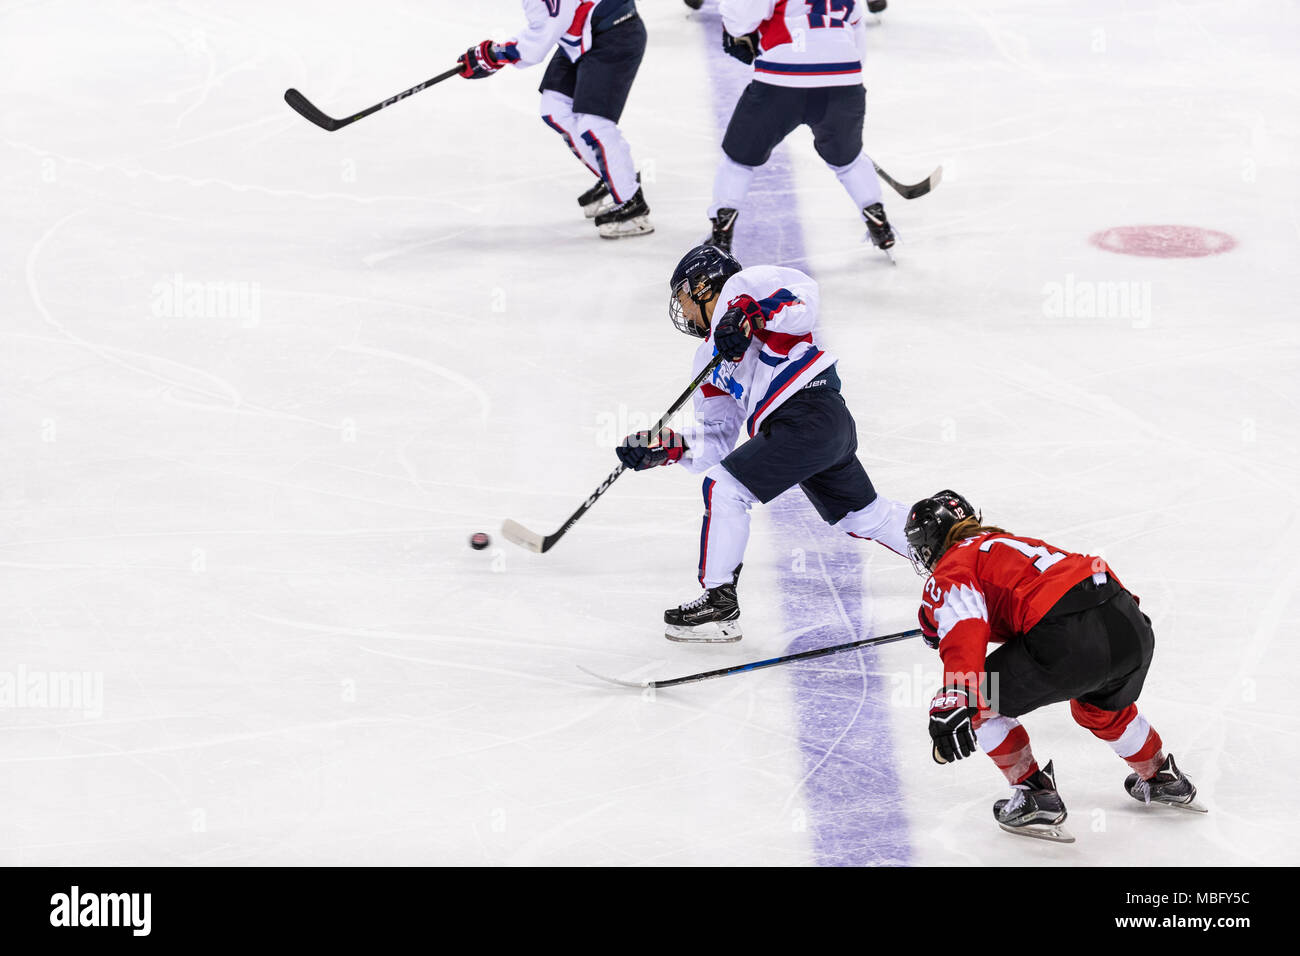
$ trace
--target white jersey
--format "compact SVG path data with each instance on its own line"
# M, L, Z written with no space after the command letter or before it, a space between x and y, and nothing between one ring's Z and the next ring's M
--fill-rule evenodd
M722 362L694 396L695 425L682 431L688 448L681 462L692 472L706 471L732 451L743 426L752 438L765 419L802 388L814 383L837 361L833 355L818 346L814 340L819 304L819 287L811 277L795 269L772 266L754 266L732 276L721 289L713 320L719 321L730 303L743 294L757 300L765 315L765 329L756 332L740 362ZM700 345L694 357L693 374L698 375L717 352L711 337Z
M866 0L721 0L719 9L726 31L735 37L758 31L760 47L754 66L754 80L772 85L803 88L858 85L862 83L862 65L865 48L865 28L862 10Z
M558 44L574 62L591 48L593 30L612 18L616 20L635 13L635 0L522 0L528 26L514 38L498 45L499 57L520 67L531 66L546 58Z

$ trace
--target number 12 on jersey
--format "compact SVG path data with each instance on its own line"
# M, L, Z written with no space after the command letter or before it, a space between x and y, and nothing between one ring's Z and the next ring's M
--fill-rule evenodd
M807 18L810 28L842 28L854 9L855 0L807 0L805 5L808 9Z

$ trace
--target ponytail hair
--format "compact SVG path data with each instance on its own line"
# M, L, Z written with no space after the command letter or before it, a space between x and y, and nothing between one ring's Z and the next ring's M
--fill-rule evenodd
M1000 534L1010 534L1006 530L999 527L983 524L980 517L969 517L960 520L953 524L949 529L945 539L943 551L945 552L961 541L980 535L993 533Z

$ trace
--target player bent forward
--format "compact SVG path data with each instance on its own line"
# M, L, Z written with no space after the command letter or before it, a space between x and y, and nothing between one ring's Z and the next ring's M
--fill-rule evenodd
M629 146L618 125L646 47L647 34L634 0L522 0L528 24L517 37L501 44L485 39L460 57L461 76L471 80L490 76L509 63L517 67L530 67L554 50L540 85L542 121L562 137L569 150L597 177L597 183L577 198L586 216L594 219L601 238L615 239L652 233L653 228Z
M1028 734L1017 718L1041 707L1069 700L1074 720L1109 745L1132 768L1124 787L1135 799L1201 812L1194 785L1164 751L1160 736L1135 707L1152 659L1154 638L1149 619L1101 558L1064 551L1037 539L1017 536L985 524L965 498L949 490L914 504L904 529L916 571L926 576L919 616L925 641L940 651L946 683L930 704L929 721L933 759L941 765L970 755L977 746L989 755L1014 789L1011 798L994 803L994 817L1003 830L1065 842L1074 840L1061 826L1068 812L1057 790L1052 762L1040 768L1031 751ZM985 657L990 642L1002 645Z
M905 507L878 495L858 457L855 423L841 395L835 357L816 343L819 292L816 282L798 270L773 266L742 267L733 257L711 245L700 245L686 254L671 277L670 317L677 329L704 340L695 352L693 374L698 375L717 353L725 359L693 396L696 425L679 434L668 428L655 436L643 431L628 436L616 452L625 466L637 470L679 462L691 472L703 472L704 515L701 528L698 579L705 590L699 596L665 612L666 636L675 641L728 642L742 638L736 585L749 533L750 509L756 502L767 503L797 484L826 522L855 537L875 540L905 556ZM751 438L735 449L742 425Z

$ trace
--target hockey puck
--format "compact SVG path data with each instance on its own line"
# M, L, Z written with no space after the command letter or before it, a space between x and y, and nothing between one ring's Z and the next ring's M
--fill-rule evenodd
M470 536L469 542L471 547L476 550L482 550L488 547L491 541L489 535L483 532L476 532Z

